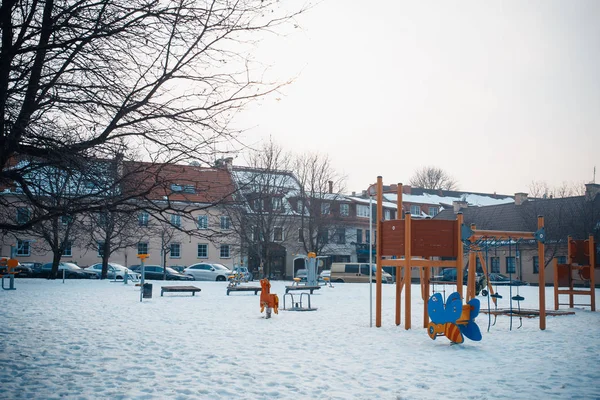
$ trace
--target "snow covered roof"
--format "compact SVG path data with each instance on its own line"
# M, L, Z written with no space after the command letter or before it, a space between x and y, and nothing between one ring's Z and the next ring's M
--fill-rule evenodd
M466 201L471 206L484 206L514 203L514 199L509 196L504 196L500 195L495 198L491 196L487 196L482 194L478 194L464 193L461 197L447 196L441 196L433 194L424 193L419 195L403 194L402 199L403 203L409 203L435 205L446 204L451 204L455 201ZM387 201L397 202L397 195L393 193L388 193L383 195Z

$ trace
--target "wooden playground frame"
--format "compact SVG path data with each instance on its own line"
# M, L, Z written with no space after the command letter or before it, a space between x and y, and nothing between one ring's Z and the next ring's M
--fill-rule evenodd
M412 220L409 212L405 213L404 219L382 220L383 212L383 184L382 177L378 175L376 187L377 203L376 248L376 327L381 327L382 283L382 267L387 266L396 267L395 320L396 325L400 325L401 317L401 297L403 289L405 294L404 311L406 330L411 329L411 277L413 268L420 268L422 297L426 301L430 296L431 267L447 267L456 268L456 291L463 297L463 266L464 239L472 243L481 240L537 239L539 262L544 261L544 218L538 216L538 232L521 232L478 230L464 226L462 213L457 214L457 220ZM545 279L544 268L539 269L539 303L540 329L544 330L546 326L545 295ZM469 268L467 286L467 301L475 297L476 268ZM397 195L398 213L401 219L402 191L402 183L397 185ZM429 321L427 302L424 300L423 316L423 327L427 328ZM474 265L476 255L473 251L470 255Z
M590 235L588 240L575 240L568 236L568 249L567 264L558 264L557 259L553 259L554 277L554 307L557 311L560 305L568 305L573 309L575 305L590 306L591 311L595 311L595 267L596 261L595 257L596 253L595 249L594 236ZM589 289L576 289L574 286L573 271L578 271L583 280L589 281ZM574 295L581 296L590 296L590 304L580 303L578 304L574 303ZM559 297L562 294L569 295L569 303L559 303ZM559 289L562 287L566 287L566 289ZM585 274L589 275L586 279Z

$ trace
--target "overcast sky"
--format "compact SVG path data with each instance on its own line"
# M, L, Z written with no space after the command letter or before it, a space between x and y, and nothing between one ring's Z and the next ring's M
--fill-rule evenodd
M532 181L545 181L552 186L566 182L591 182L594 165L600 169L600 1L471 1L325 0L297 21L302 26L287 37L271 38L262 45L257 57L273 64L270 72L283 78L297 76L296 81L279 95L258 102L240 117L241 124L252 127L243 139L251 144L270 136L287 149L299 152L316 151L328 154L337 170L347 176L347 191L363 190L381 174L385 183L407 183L416 169L427 164L441 167L457 180L461 190L510 194L527 190Z

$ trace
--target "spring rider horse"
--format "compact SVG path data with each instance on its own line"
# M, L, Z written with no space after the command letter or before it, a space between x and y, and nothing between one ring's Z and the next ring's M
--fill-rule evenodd
M270 293L270 289L271 285L268 279L265 278L260 280L260 283L262 288L260 298L261 314L266 307L266 317L267 319L271 318L271 313L272 309L278 315L278 295Z

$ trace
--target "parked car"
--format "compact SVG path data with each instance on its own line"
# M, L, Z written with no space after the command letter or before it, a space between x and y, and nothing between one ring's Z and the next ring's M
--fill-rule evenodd
M170 265L172 266L167 266L173 269L178 272L183 274L186 267L187 266L177 265Z
M230 275L234 274L230 269L220 264L216 263L198 263L188 266L184 271L185 275L188 275L192 277L196 280L221 281L227 281Z
M434 277L434 280L445 282L457 282L457 277L456 268L446 268L442 270L442 275ZM482 273L476 272L476 295L479 295L482 289L486 286L485 281L485 277ZM468 268L463 270L463 283L465 286L468 282Z
M499 273L489 273L489 281L491 285L496 286L517 286L528 285L528 283L524 281L517 279L511 279L507 276Z
M64 272L64 277L67 279L97 279L98 275L94 272L86 270L81 268L77 265L73 263L67 262L60 262L58 266L58 270L56 278L63 278L63 270ZM47 263L42 265L39 275L37 273L35 276L46 278L50 277L50 275L52 268L52 263Z
M371 273L369 270L369 263L353 263L349 262L347 263L333 263L331 266L331 270L330 277L332 281L340 283L344 282L353 283L368 283L370 275L371 275L372 282L376 282L376 264L371 264ZM388 273L382 270L382 283L393 283L393 277Z
M23 262L22 264L21 262L21 267L17 267L17 270L19 270L19 273L15 276L20 277L33 277L41 271L43 264L39 262Z
M163 272L163 267L158 265L144 265L144 278L150 280L163 280L164 275ZM194 280L192 276L186 275L178 272L170 267L166 267L166 280ZM135 265L137 266L132 266L131 270L141 275L142 272L141 265Z
M129 274L131 276L133 275L136 279L140 279L140 274L132 271L128 268L116 263L109 262L107 268L107 279L123 279L125 275ZM95 273L100 277L102 270L102 263L98 263L90 266L85 270L91 271Z

